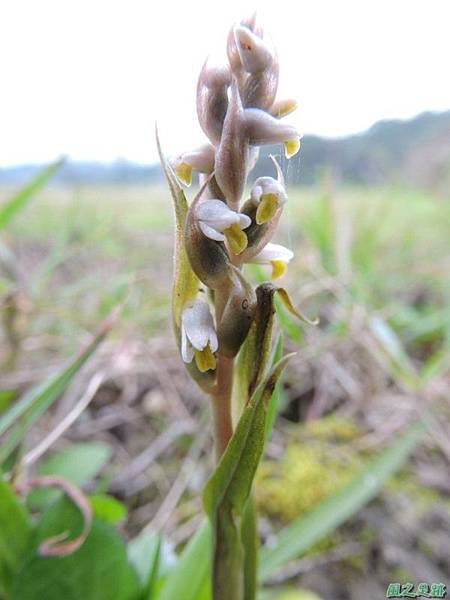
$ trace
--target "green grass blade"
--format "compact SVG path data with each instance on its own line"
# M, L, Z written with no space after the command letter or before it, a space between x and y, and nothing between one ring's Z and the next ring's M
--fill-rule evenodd
M26 185L0 207L0 229L4 229L10 221L26 204L32 197L37 192L46 185L49 180L61 166L65 159L61 158L50 165L41 171Z
M113 313L105 321L91 343L62 371L43 383L33 388L27 393L5 413L0 418L0 436L12 427L7 440L3 442L0 451L0 463L4 462L21 441L28 430L41 416L63 393L72 379L94 352L110 330L117 315Z
M197 600L204 589L205 583L207 580L210 566L211 532L209 522L205 521L185 548L178 562L174 568L170 573L160 593L157 597L158 600Z
M259 576L261 582L265 581L283 565L302 554L318 541L327 535L362 508L366 504L376 496L384 484L393 473L404 464L409 454L425 432L423 423L417 423L412 426L378 456L375 460L356 477L339 491L319 504L316 508L298 519L281 531L274 546L265 548L261 553L260 569Z

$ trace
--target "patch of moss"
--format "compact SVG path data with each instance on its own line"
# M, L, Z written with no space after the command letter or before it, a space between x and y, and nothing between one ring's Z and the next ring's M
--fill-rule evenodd
M300 442L296 441L289 443L281 461L264 461L258 472L256 482L256 499L261 513L285 523L291 521L314 507L321 501L347 483L358 471L361 465L361 459L347 444L361 435L356 426L349 422L335 417L330 417L304 424L300 429Z

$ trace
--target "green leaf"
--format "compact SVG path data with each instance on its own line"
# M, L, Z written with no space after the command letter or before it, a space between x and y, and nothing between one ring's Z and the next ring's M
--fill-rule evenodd
M276 418L279 411L280 397L281 395L280 390L281 382L279 379L270 398L267 407L266 425L265 438L266 442L270 439ZM274 365L282 358L283 350L283 340L281 334L276 341L271 364Z
M46 185L48 181L60 167L63 163L65 159L59 159L41 171L25 186L11 198L0 207L0 230L6 227L6 226L10 221L25 205L33 196L37 192Z
M264 448L266 425L266 404L271 396L278 379L290 356L288 355L279 361L272 369L266 379L259 384L244 410L233 435L216 469L204 489L204 506L213 526L214 537L213 584L215 600L220 600L231 597L240 600L244 582L241 578L244 555L236 520L242 515L250 493L255 473Z
M187 545L180 557L179 561L169 575L158 597L158 600L198 600L205 592L205 586L209 586L208 577L210 566L211 534L211 529L208 521L205 521Z
M419 386L419 380L415 368L396 333L387 322L379 316L372 316L369 320L369 326L372 333L376 340L390 360L389 367L393 376L399 379L410 388L414 390Z
M26 512L24 507L15 494L8 483L4 481L0 474L0 597L9 596L9 592L12 582L13 577L23 558L27 547L31 530L31 526Z
M74 538L82 528L80 513L66 498L62 498L45 513L39 523L32 550L28 558L16 576L12 590L11 600L59 600L66 598L73 600L136 600L140 591L136 574L128 562L125 545L112 527L103 521L95 519L90 532L84 544L73 554L63 557L42 557L38 555L36 549L41 542L62 532L69 530Z
M251 494L247 501L242 518L241 533L241 539L244 552L244 562L243 566L244 580L244 600L253 600L256 598L257 584L258 560L259 542L257 522L257 512L253 496Z
M126 518L127 514L127 508L122 502L111 496L100 494L90 496L89 498L93 511L94 516L111 524L118 524Z
M261 557L259 576L261 582L265 581L281 567L302 554L318 541L326 536L358 511L378 494L384 484L393 473L404 464L412 450L424 434L424 427L422 423L416 423L400 436L357 476L339 491L322 502L315 508L305 515L296 520L280 532L274 545L263 549Z
M56 475L63 478L80 487L93 479L107 462L111 455L111 449L108 444L101 442L91 442L82 444L73 444L62 451L54 454L39 466L38 471L38 476L52 475ZM55 501L63 492L56 490L39 489L30 493L27 501L29 506L35 509L42 508Z
M198 292L200 285L199 281L192 269L187 255L184 243L184 231L186 218L188 210L188 204L184 192L179 183L173 171L167 162L161 148L158 132L156 130L156 139L159 156L163 171L166 177L172 197L175 215L175 223L176 227L175 236L174 274L172 300L172 306L174 322L178 329L181 325L181 313L185 304L194 299Z
M10 406L15 399L17 394L18 393L14 390L0 390L0 414L10 407Z
M156 596L155 583L160 572L160 565L162 541L162 537L155 534L142 533L128 543L127 549L129 561L134 567L137 573L143 589L142 596L144 600L153 600Z
M199 280L192 269L185 247L184 236L186 218L189 207L184 193L172 169L166 160L161 148L158 132L156 129L156 139L159 156L163 171L166 177L172 197L175 217L174 268L172 290L172 316L176 339L180 348L181 342L181 314L185 305L196 297L201 286ZM208 391L215 383L214 372L209 370L204 373L199 371L194 360L190 363L184 365L191 376L204 391Z
M0 451L0 465L4 462L15 448L19 445L26 433L43 414L63 393L73 378L98 347L110 330L116 317L113 312L110 317L106 319L92 342L62 371L45 382L33 388L27 393L5 413L0 416L0 436L4 433L13 425L8 437L2 444Z
M251 488L254 475L260 459L264 443L266 409L265 405L272 393L280 375L291 355L287 355L276 364L263 382L256 389L248 405L244 410L234 433L214 473L205 486L204 495L204 503L207 514L213 519L218 508L225 503L229 504L238 515L242 514L243 509Z

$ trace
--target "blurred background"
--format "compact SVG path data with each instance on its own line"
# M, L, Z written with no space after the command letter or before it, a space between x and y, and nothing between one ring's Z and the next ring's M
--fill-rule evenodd
M185 2L5 1L0 8L0 59L2 88L0 119L0 414L27 390L59 370L85 345L114 306L123 305L121 317L104 343L77 374L59 401L31 428L21 449L31 470L40 456L100 443L108 456L88 486L112 493L129 511L119 526L128 538L144 529L164 532L168 557L189 539L201 521L201 489L212 467L208 403L187 376L172 337L170 311L173 229L172 205L157 159L153 128L158 121L163 147L169 156L188 150L203 141L195 110L195 79L207 55L221 56L229 26L255 9L278 50L281 69L280 95L298 98L299 111L288 118L305 133L300 154L287 163L280 147L265 148L251 179L273 172L268 154L277 156L287 179L289 199L276 241L293 249L296 254L282 283L305 313L320 317L319 327L300 327L280 310L286 350L298 351L287 370L280 393L280 412L256 485L263 540L270 540L279 530L340 489L410 423L422 416L428 432L409 460L374 501L272 578L271 589L308 589L313 599L384 598L389 581L450 582L449 373L450 313L450 99L448 76L450 7L446 1L410 2L320 1L279 6L272 2ZM76 414L81 405L86 410L47 445L40 446L68 414ZM264 268L248 270L255 283L269 277ZM66 157L42 176L42 169L62 155Z

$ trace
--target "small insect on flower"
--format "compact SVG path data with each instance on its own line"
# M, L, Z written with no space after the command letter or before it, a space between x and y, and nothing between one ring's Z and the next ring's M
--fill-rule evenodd
M226 239L233 254L240 254L247 246L247 238L243 230L250 226L251 220L248 216L230 209L223 201L216 199L211 199L199 203L196 209L196 216L200 228L205 236L216 241L224 242Z
M272 279L276 279L281 277L286 273L288 264L295 254L292 251L284 246L272 243L268 243L261 251L261 252L251 259L251 262L254 263L272 266Z
M218 348L218 341L213 320L208 303L201 300L197 300L186 305L182 312L181 323L181 351L184 362L189 363L195 358L196 364L200 372L204 372L216 369L216 359L214 355Z

